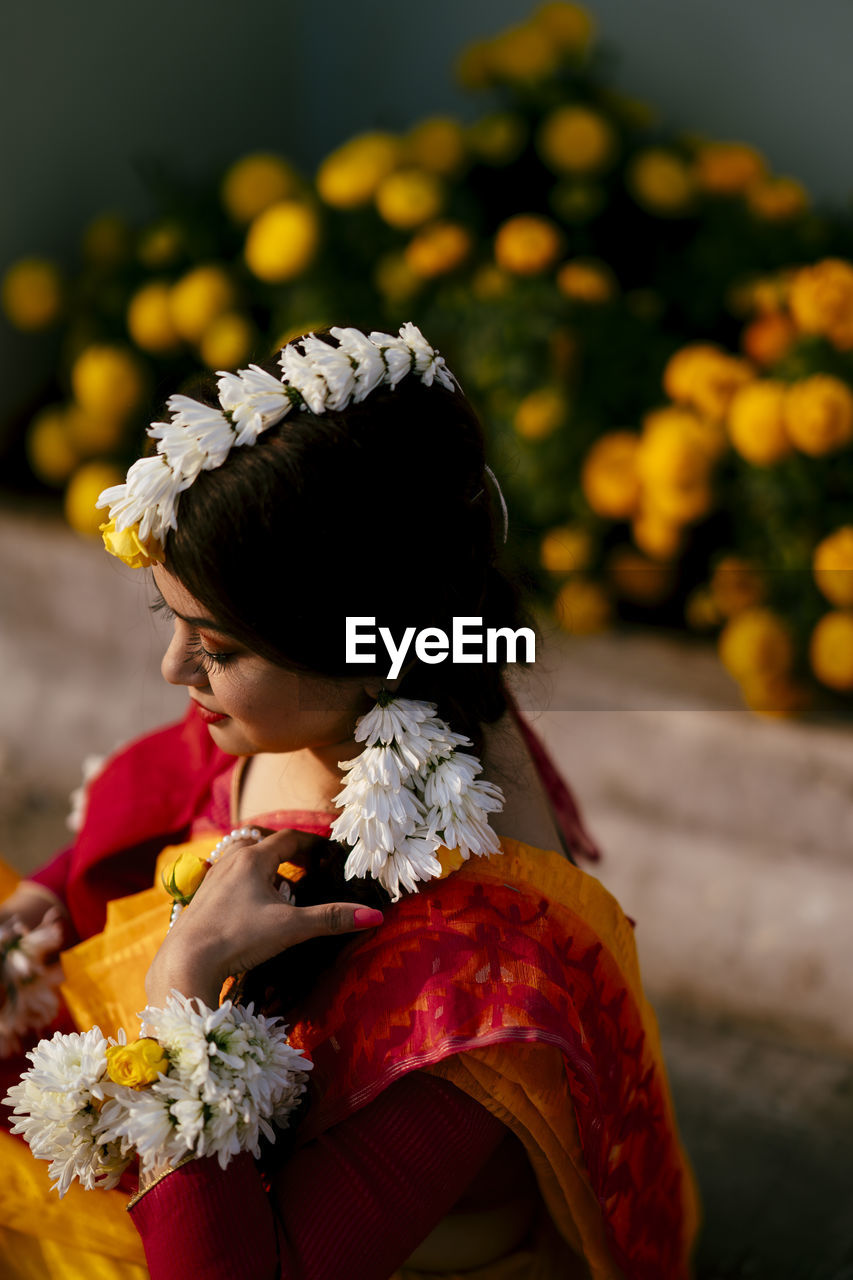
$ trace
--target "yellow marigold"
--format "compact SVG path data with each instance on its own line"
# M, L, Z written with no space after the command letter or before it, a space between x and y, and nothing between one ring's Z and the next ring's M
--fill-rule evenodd
M162 546L151 538L146 544L139 538L139 525L135 524L122 531L117 531L115 518L99 525L98 530L102 535L104 546L108 553L121 560L131 568L147 568L156 563L164 563L165 557Z
M559 228L550 220L534 214L520 214L510 218L501 225L495 237L495 259L499 267L515 275L535 275L550 269L558 258L562 248L563 238Z
M584 175L600 171L612 161L617 149L617 138L612 126L599 112L587 107L569 104L557 108L544 119L537 132L536 143L539 153L546 165L556 172Z
M637 153L628 167L626 177L628 187L637 203L655 215L676 217L688 213L693 207L696 188L690 167L678 154L664 148L648 148Z
M86 226L82 238L82 251L86 260L103 267L113 267L124 261L130 256L133 236L129 225L121 215L113 212L107 212L96 217Z
M632 520L631 531L634 542L639 549L654 560L668 561L674 559L681 549L683 538L683 526L681 522L667 518L659 508L652 505L644 504Z
M588 530L579 525L568 524L550 529L542 538L540 548L540 561L543 568L550 572L565 573L583 570L589 567L593 548L592 537Z
M101 420L122 420L139 405L145 391L145 374L140 362L129 350L111 345L91 345L78 356L71 369L71 384L77 402L83 410Z
M814 577L819 589L832 604L842 607L853 607L853 525L846 525L837 529L823 539L814 550L812 565Z
M235 300L234 286L227 272L219 265L209 264L194 268L173 285L170 296L171 318L175 329L181 337L192 343L198 343L206 330L216 317L232 307Z
M178 223L172 220L165 220L153 224L142 233L137 250L138 259L148 268L156 270L171 266L177 261L185 247L184 231Z
M613 298L617 290L616 280L610 268L604 263L598 260L577 258L562 264L556 274L557 287L563 295L574 300L593 304L606 302Z
M382 218L391 226L405 230L413 229L437 217L443 205L445 196L443 184L437 176L423 169L410 168L395 170L379 184L375 196L376 206Z
M741 337L741 345L747 357L762 368L769 368L785 358L797 337L797 331L789 316L783 311L773 311L758 315L745 329Z
M769 177L756 183L747 188L746 197L748 206L755 216L766 221L784 221L792 219L805 211L809 206L809 196L804 186L794 179L785 177Z
M853 330L853 265L841 259L827 259L796 272L790 285L789 306L797 326L804 332L825 335L846 350L851 344L850 335Z
M662 518L679 524L688 524L704 518L710 511L714 504L713 488L707 479L698 478L677 483L660 483L643 492L643 505L656 509Z
M284 201L271 206L257 217L250 225L245 244L244 255L248 266L255 276L267 283L282 283L293 279L303 273L313 262L319 245L320 233L317 217L312 207L299 201Z
M734 395L728 413L728 433L733 447L741 456L754 465L764 467L773 465L791 454L792 446L785 425L786 384L772 379L761 379L741 387Z
M61 313L63 302L63 289L61 276L58 267L51 261L41 258L24 258L13 264L5 273L2 284L2 303L4 312L12 325L23 331L34 332L46 329L55 322Z
M669 406L649 413L644 417L642 434L636 456L636 471L644 485L652 489L662 486L678 486L707 481L710 469L717 455L715 438L707 429L706 425L690 411L679 407Z
M487 115L467 127L466 137L468 144L479 159L490 165L497 166L509 164L516 159L521 152L527 140L527 126L521 116L508 112L495 112Z
M52 405L42 410L29 425L26 436L26 449L28 461L34 474L45 483L54 486L63 486L80 459L71 441L67 426L67 407L63 405Z
M89 462L82 465L73 474L66 489L64 500L65 516L70 526L78 532L90 536L97 536L101 529L104 512L96 508L95 503L105 489L123 483L125 479L125 473L112 465L99 462Z
M765 160L755 148L739 142L712 142L701 147L695 159L694 174L697 185L704 191L718 195L734 195L744 192L766 173Z
M232 310L216 318L205 332L199 345L199 352L205 365L212 370L233 370L247 362L256 336L254 327L248 316Z
M816 374L790 385L786 394L784 409L787 432L795 447L809 456L821 456L841 449L853 440L853 394L846 383L835 377L825 374Z
M124 432L124 419L111 415L101 416L72 403L66 410L66 430L71 444L81 459L89 457L114 453L121 445Z
M845 693L853 691L853 610L834 610L826 613L819 619L811 634L809 642L809 659L812 670L820 682L831 689Z
M574 52L581 52L587 49L592 42L595 29L593 18L586 8L567 0L551 0L540 5L533 15L532 22L562 49Z
M750 561L734 553L723 556L715 565L708 588L716 608L722 617L729 618L745 610L762 604L765 598L765 585L760 573Z
M556 597L554 605L555 616L561 628L575 635L593 634L608 630L612 620L612 602L606 590L598 583L575 576L562 585Z
M721 623L722 617L712 596L707 586L698 586L688 596L685 603L684 612L685 622L689 629L696 631L705 631L713 629Z
M650 560L629 546L620 546L613 549L607 560L607 575L620 596L635 603L648 606L659 604L671 594L674 584L674 577L672 566Z
M280 156L270 153L253 153L242 158L229 167L223 179L221 191L222 202L232 219L239 223L248 223L272 205L295 195L298 189L298 180L293 170Z
M134 295L129 304L127 314L127 328L132 339L139 347L148 352L160 354L174 350L181 340L173 321L171 300L172 286L166 280L155 280L141 287Z
M199 887L209 868L209 863L189 848L183 852L162 873L162 883L167 893L176 901L182 904L188 903Z
M510 277L493 263L486 263L475 272L471 282L472 293L477 299L488 301L507 296L512 287L512 281Z
M412 297L422 285L422 279L411 270L403 253L393 252L381 257L374 268L374 283L381 294L391 303L401 303Z
M457 223L441 220L428 225L417 232L404 251L407 266L418 278L433 278L453 271L469 257L473 247L472 237L467 229Z
M514 415L514 428L519 436L528 440L541 440L553 434L567 420L568 406L565 396L557 387L543 387L530 392L520 403Z
M713 421L724 418L735 391L754 378L754 370L746 360L731 356L712 344L692 344L674 353L666 367L663 378L664 389L672 399L690 405Z
M451 117L435 116L423 120L413 127L405 138L405 147L409 161L421 168L444 177L451 177L459 172L466 160L465 132L460 122Z
M547 34L531 23L523 23L507 29L491 40L487 47L487 64L493 78L512 82L521 81L536 81L546 78L554 72L559 64L559 50Z
M769 608L756 606L743 609L729 619L718 638L718 653L721 661L732 676L741 684L759 674L780 676L788 674L793 663L794 649L792 638L783 620Z
M740 686L741 694L747 706L756 713L773 718L788 718L799 714L811 705L812 699L810 692L787 675L767 675L759 673L744 680Z
M602 436L592 444L583 463L581 471L581 484L584 495L591 509L599 515L616 520L631 518L637 509L640 495L640 483L636 463L639 438L635 433L627 431L613 431Z
M125 1045L109 1046L106 1050L106 1068L108 1077L115 1083L136 1089L141 1089L157 1081L160 1075L169 1074L169 1057L158 1042L152 1038L145 1037Z
M321 163L316 176L317 192L326 203L336 208L349 209L365 205L371 201L379 184L401 162L403 151L401 141L389 133L370 132L355 136L333 152Z

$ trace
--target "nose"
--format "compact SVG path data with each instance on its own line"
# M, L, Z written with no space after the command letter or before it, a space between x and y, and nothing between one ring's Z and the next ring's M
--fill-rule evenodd
M208 674L199 667L197 658L189 652L192 635L191 629L180 620L176 619L172 636L161 662L161 673L165 681L171 684L203 688L208 685Z

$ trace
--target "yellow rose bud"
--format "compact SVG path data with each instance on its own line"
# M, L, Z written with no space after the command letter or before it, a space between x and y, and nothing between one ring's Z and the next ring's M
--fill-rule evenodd
M770 466L793 453L792 445L785 427L785 406L787 387L783 382L765 379L742 386L734 395L728 412L728 432L733 446L742 457L756 466Z
M166 1075L169 1070L169 1058L159 1043L151 1038L145 1037L126 1045L108 1046L106 1050L106 1065L108 1077L115 1083L136 1089L141 1089L156 1082L161 1074Z
M499 267L513 274L522 275L535 275L550 269L557 260L563 245L563 236L556 224L542 216L521 214L512 217L502 224L495 237L495 259Z
M282 283L293 279L305 271L314 260L320 241L320 229L316 214L307 204L292 200L278 203L265 210L252 222L247 236L244 253L247 264L255 276L267 283Z
M640 483L636 465L639 438L634 432L618 431L605 434L593 443L586 456L581 471L581 483L584 495L591 509L599 515L616 520L629 519L639 507Z
M82 464L73 474L65 492L64 503L65 516L70 526L78 532L87 536L98 536L104 517L104 511L96 508L95 504L104 489L123 483L126 474L110 464L98 462Z
M23 331L34 332L48 328L60 316L63 300L63 288L59 270L50 260L38 258L25 258L12 265L4 275L2 283L2 305L8 319L17 328Z
M555 109L544 120L537 133L536 144L544 163L555 172L585 175L602 170L613 160L617 149L617 138L612 126L598 111L579 105L565 105Z
M190 901L207 873L209 863L192 851L185 851L163 872L162 883L168 894L176 901L184 905Z
M254 153L241 158L228 169L223 180L221 194L222 202L232 219L239 223L248 223L270 206L296 194L298 181L293 170L280 156L268 153Z
M812 670L819 681L826 686L839 692L847 693L853 691L853 610L838 610L828 612L821 617L812 632L809 643L809 657Z
M116 530L116 521L113 519L99 526L106 550L132 568L147 568L156 563L165 563L165 554L161 545L152 538L147 545L139 537L139 525L135 524L121 531Z
M452 272L468 258L474 246L470 233L461 225L446 221L437 221L428 225L415 234L404 251L405 264L418 279L428 279Z
M846 383L830 375L816 374L790 385L787 391L784 404L785 425L789 436L796 448L809 456L818 457L837 451L853 441L853 394Z
M813 572L818 588L831 603L842 607L853 606L853 525L847 525L839 528L822 540L815 549L813 556Z
M750 607L739 612L729 620L718 638L718 653L723 664L734 678L741 684L759 674L779 676L788 674L793 663L794 654L793 641L783 620L766 607Z
M612 603L605 589L598 583L580 578L572 578L561 586L554 603L555 616L561 628L575 635L593 634L608 630L612 619Z
M762 603L765 596L764 582L756 568L747 560L742 557L733 554L722 557L714 568L709 586L710 595L720 615L727 618Z

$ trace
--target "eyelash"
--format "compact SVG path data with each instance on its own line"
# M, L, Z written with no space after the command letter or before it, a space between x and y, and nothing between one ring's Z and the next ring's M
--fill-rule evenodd
M228 664L234 655L227 653L212 653L204 648L197 636L194 643L188 647L183 661L190 661L195 659L195 673L208 675L212 673L220 673ZM150 604L150 608L153 613L162 613L170 620L174 620L176 616L173 611L164 600L160 599Z

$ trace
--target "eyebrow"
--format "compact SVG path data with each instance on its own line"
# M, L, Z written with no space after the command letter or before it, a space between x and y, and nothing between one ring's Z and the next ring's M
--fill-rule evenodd
M239 639L231 632L213 620L208 618L182 615L169 605L156 583L152 579L152 584L161 604L175 616L189 625L197 628L214 631L235 641Z

